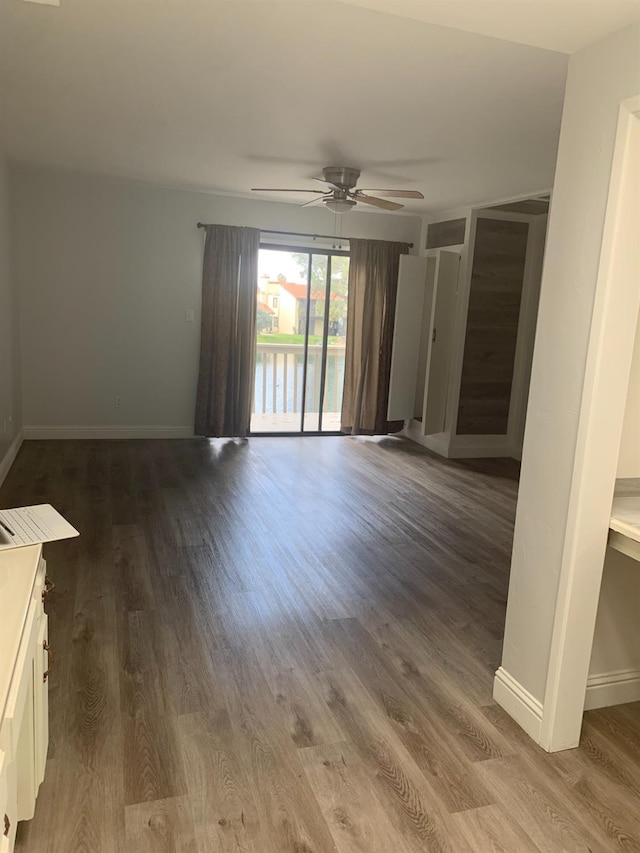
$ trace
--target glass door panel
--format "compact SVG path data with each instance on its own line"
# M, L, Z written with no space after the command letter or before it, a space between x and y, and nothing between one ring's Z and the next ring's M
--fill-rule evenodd
M256 359L251 431L255 434L300 434L338 431L344 372L344 338L346 331L348 256L283 248L260 248L257 292Z
M322 423L320 428L324 431L339 431L344 379L346 334L347 320L349 255L333 255L330 257L327 338L325 358L325 378L323 390Z
M259 254L259 273L257 291L256 354L253 407L251 422L251 433L288 433L301 431L304 369L305 313L300 304L306 302L309 270L309 254L261 248Z
M320 428L320 397L323 368L325 313L325 308L329 260L327 254L312 254L311 262L310 298L306 306L308 315L308 327L306 358L305 397L303 432L318 432Z

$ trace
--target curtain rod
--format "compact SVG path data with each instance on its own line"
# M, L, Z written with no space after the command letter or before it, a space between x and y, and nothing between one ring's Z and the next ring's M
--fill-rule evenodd
M292 236L309 237L315 239L329 239L338 242L345 241L349 241L349 237L342 236L315 234L311 234L303 232L295 232L264 229L260 229L262 233ZM197 226L199 229L207 227L206 223L197 222ZM414 244L412 242L408 244L409 248L413 248Z

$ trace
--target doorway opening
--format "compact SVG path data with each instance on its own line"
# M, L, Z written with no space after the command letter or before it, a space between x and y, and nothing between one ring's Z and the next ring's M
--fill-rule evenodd
M252 415L250 430L253 435L339 434L344 376L347 319L349 255L348 251L268 245L260 247L257 292L256 353Z

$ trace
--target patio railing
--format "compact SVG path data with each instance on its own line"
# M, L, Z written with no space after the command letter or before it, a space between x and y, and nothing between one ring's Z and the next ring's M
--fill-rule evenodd
M302 389L304 378L304 346L297 344L258 343L256 351L256 365L253 408L254 413L264 414L269 413L278 414L299 413L302 409ZM327 363L323 412L339 412L341 407L345 356L345 345L328 345L327 350ZM307 373L305 407L306 412L319 412L323 347L319 344L309 344L307 351Z

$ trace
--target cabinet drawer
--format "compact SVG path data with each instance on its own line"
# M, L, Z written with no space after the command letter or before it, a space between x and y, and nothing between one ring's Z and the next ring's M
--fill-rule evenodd
M33 658L31 664L31 679L28 689L25 705L20 722L15 757L16 785L16 816L18 821L31 819L34 814L38 786L36 782L35 771L34 704Z
M48 672L52 663L48 649L48 618L45 613L40 621L37 639L34 669L34 726L35 748L35 779L37 787L41 784L44 778L49 736L48 723Z
M40 556L36 573L32 597L35 602L44 603L44 597L43 592L46 596L46 562L42 556Z
M0 749L0 853L8 853L13 850L17 825L17 808L15 764L9 762L7 754Z
M21 721L29 688L33 680L33 660L36 636L39 621L38 617L42 612L41 603L32 600L28 612L18 654L14 668L11 686L8 696L4 717L0 730L0 748L8 754L9 761L13 760L15 755Z
M7 810L9 806L8 799L8 763L6 753L0 749L0 838L3 838L4 826L4 815L8 814Z

